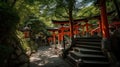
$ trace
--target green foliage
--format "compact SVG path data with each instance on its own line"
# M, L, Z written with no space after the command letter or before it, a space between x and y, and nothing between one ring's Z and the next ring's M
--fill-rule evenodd
M92 4L97 0L12 0L14 1L10 0L5 0L8 2L5 2L2 0L0 2L0 10L1 11L1 9L5 9L6 10L1 12L0 13L2 15L3 13L5 17L1 17L0 19L4 19L1 21L3 22L0 26L0 30L3 29L7 32L13 34L13 30L14 31L16 30L18 26L17 26L19 23L19 19L20 21L20 25L26 25L26 21L27 23L29 22L33 24L30 24L34 35L39 33L40 32L44 33L45 34L47 30L46 29L45 27L48 26L54 26L50 23L51 19L56 19L65 20L69 18L69 11L72 10L72 15L74 19L76 19L88 17L94 16L99 14L100 13L98 7L96 7L90 4ZM107 9L110 11L112 11L114 7L113 4L113 2L109 1L107 3ZM30 18L31 15L33 15L38 18ZM16 9L11 8L11 5L14 4L14 8ZM0 33L0 35L6 34L8 33ZM9 5L4 5L7 3ZM93 21L93 22L91 21L92 23L96 23ZM10 20L13 20L11 23ZM8 35L5 36L8 37ZM5 20L7 21L2 21ZM18 16L19 14L19 18ZM9 20L6 20L7 19Z
M22 49L23 48L25 52L31 51L31 52L38 49L38 47L39 46L35 45L35 42L31 40L28 41L28 40L24 38L20 40L23 40L21 41L22 45Z
M23 32L19 31L17 31L17 36L19 37L21 44L22 47L24 51L25 52L27 53L29 51L33 52L31 51L36 51L38 48L38 46L34 44L36 43L32 40L29 39L31 38L24 38L24 36Z
M0 13L1 17L0 15L1 26L0 24L1 29L2 29L7 32L13 32L17 27L18 22L19 24L19 17L16 10L12 8L11 9L8 5L2 4L0 4L0 9L1 7ZM6 19L7 19L7 20L6 21ZM9 30L8 31L8 29L9 29Z
M10 38L13 37L8 35L14 35L18 25L19 21L19 17L15 9L10 8L8 5L2 4L0 6L0 22L1 20L0 29L1 33L0 34L0 38L1 36L0 40L2 39L3 40L10 37ZM3 35L4 35L4 36L3 37ZM2 42L3 41L1 41L1 42ZM6 43L6 42L5 41L5 43Z
M33 15L29 16L29 21L28 19L25 23L25 25L29 25L31 29L33 35L31 36L35 36L35 35L41 32L42 33L45 35L47 35L46 28L47 28L46 24Z
M80 10L78 14L79 17L83 18L95 16L99 14L100 14L100 13L99 9L92 5L87 7L86 7Z
M6 65L5 62L6 64L5 60L6 62L15 49L14 48L15 45L19 46L19 49L20 47L22 51L22 48L21 48L19 40L17 36L16 35L16 30L18 26L19 22L19 17L16 9L12 8L10 8L12 7L4 3L0 3L0 54L1 60L0 58L0 63L3 63L2 65ZM0 65L1 67L1 64Z
M85 15L86 16L90 16L94 14L92 13L96 13L96 14L99 12L97 11L97 13L94 11L98 10L97 8L96 10L96 8L92 6L92 8L90 8L85 6L89 6L95 1L93 0L81 0L83 1L75 0L56 0L52 1L54 0L46 1L46 0L43 2L44 1L41 2L40 0L41 4L40 9L41 15L39 16L46 16L50 18L55 19L65 20L69 18L69 11L72 10L73 14L72 12L73 18L82 18L79 16L82 16L78 14L81 13L82 13L83 17ZM93 11L91 11L91 9L93 9ZM86 11L83 11L84 10ZM89 11L90 10L90 13Z
M106 3L108 13L109 12L113 10L115 10L115 7L113 1L107 1Z

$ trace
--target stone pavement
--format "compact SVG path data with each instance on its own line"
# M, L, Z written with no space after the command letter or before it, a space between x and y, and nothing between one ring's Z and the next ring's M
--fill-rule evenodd
M62 59L57 55L55 54L54 49L49 46L41 46L38 50L38 52L34 54L30 57L30 67L71 67L67 62Z

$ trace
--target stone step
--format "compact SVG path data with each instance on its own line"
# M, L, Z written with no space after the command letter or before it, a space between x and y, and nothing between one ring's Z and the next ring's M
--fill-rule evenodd
M92 41L97 42L101 42L101 39L75 39L75 41L80 41L81 42L83 41L88 42L94 42Z
M101 61L93 60L85 60L78 58L80 59L77 59L70 55L68 55L66 60L71 64L72 64L72 66L86 67L103 67L101 66L105 67L109 67L109 62L105 61Z
M76 42L76 45L89 45L87 46L91 45L93 46L97 46L101 47L101 43L99 42Z
M77 39L103 39L100 37L76 37L78 38L74 38Z
M89 45L75 45L75 47L83 48L95 50L101 50L101 47Z
M99 50L96 50L83 48L74 47L73 49L74 51L82 53L87 54L99 55L103 55L103 52Z
M75 38L76 41L82 41L80 42L84 41L89 42L94 42L92 41L97 42L101 42L102 38L100 38L96 37L98 38L93 37L95 38L91 37L87 38L89 37L84 37L82 38Z
M78 64L78 59L76 59L70 55L67 55L66 61L72 65L74 65L72 66L76 65L77 62Z
M109 67L110 66L109 62L99 61L93 61L83 60L82 63L79 64L79 67Z
M84 54L72 51L68 54L71 56L75 58L76 59L89 60L104 61L104 60L107 61L106 57L103 55L96 55L88 54Z
M108 59L103 53L101 49L101 42L102 38L98 37L85 37L81 38L75 38L75 43L73 47L72 46L72 51L69 51L67 57L68 61L72 63L76 66L77 64L77 67L103 67L101 66L105 67L109 67L109 64Z
M93 61L83 60L83 63L92 64L109 64L109 62L101 61Z

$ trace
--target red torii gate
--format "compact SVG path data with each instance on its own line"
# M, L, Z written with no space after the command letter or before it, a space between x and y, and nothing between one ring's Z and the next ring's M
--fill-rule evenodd
M52 37L51 37L47 39L52 39L52 40L55 46L56 44L56 36L55 32L58 31L58 28L48 28L50 29L46 29L51 32L52 32Z
M117 21L113 22L110 24L108 25L114 27L116 29L118 29L120 26L120 22L115 22Z
M52 37L49 37L48 40L52 40L55 45L56 43L56 35L58 38L58 44L60 44L63 40L63 36L67 34L69 36L70 36L70 32L66 32L64 31L70 28L68 27L63 27L63 26L59 28L52 28L46 29L51 32L52 32ZM54 33L57 32L58 32L58 35Z
M87 37L90 31L89 28L89 26L91 26L94 24L89 24L87 21L84 25L81 25L83 28L82 34L84 35L84 33ZM84 28L85 26L86 30L85 32ZM85 33L86 31L86 35Z
M51 44L49 43L53 41L53 36L49 36L47 39L49 44Z
M108 41L110 37L110 34L109 34L109 27L108 27L109 25L108 25L108 20L107 20L107 12L106 12L106 0L101 0L99 1L99 5L100 5L100 13L102 14L100 15L100 21L99 22L101 23L99 25L100 25L100 28L102 32L103 41L102 41L102 44L104 48L105 45L108 45ZM69 24L69 21L53 21L54 25L55 23L58 23L58 24L64 24L64 23L68 23ZM85 19L78 19L78 20L73 20L73 22L76 22L76 21L85 21ZM91 19L89 18L89 19ZM73 34L73 33L72 33ZM73 36L73 35L72 36Z
M58 30L61 30L63 32L63 36L65 35L69 35L67 36L71 37L70 31L70 27L68 26L63 26ZM79 33L78 29L79 31L79 26L78 25L74 25L73 27L74 31L73 30L74 35L78 35Z
M80 28L79 24L76 24L73 26L74 30L75 28L74 33L76 36L79 35L79 26Z
M111 28L111 27L117 30L120 26L120 22L111 22L113 23L109 24L109 28ZM101 29L99 24L99 27L96 28L90 31L93 36L94 31L95 32L101 33Z
M63 41L64 34L65 35L69 35L67 36L71 37L70 31L70 27L68 26L63 26L59 28L58 35L58 40L59 42L57 43L61 43L61 41ZM79 33L78 30L79 26L75 25L77 26L72 27L76 30L74 30L74 34L77 35Z
M78 24L80 22L85 22L87 24L81 25L76 25L80 27L80 26L85 27L86 27L86 33L90 32L89 31L89 28L87 27L92 26L92 24L88 24L88 20L94 19L98 19L100 21L98 22L100 29L99 27L99 31L100 31L104 32L102 30L103 28L102 23L100 17L102 16L98 15L96 16L90 17L82 19L77 19L72 21L75 22L72 24ZM63 21L53 20L51 21L55 24L59 24L63 26L65 24L69 24L69 21ZM109 15L113 13L113 10L112 12L110 12L106 15ZM83 35L84 33L84 28L83 30ZM69 34L72 36L74 35ZM75 27L74 25L73 28ZM75 28L75 30L76 30L76 29ZM75 33L75 32L74 31L74 33ZM106 34L106 36L107 36L107 35Z
M69 34L71 35L71 38L75 33L76 35L80 32L78 32L80 26L81 26L80 24L79 26L79 22L85 22L87 24L81 25L87 28L86 29L87 34L89 31L88 26L91 26L93 24L88 24L88 20L86 18L84 19L79 19L73 20L74 23L73 27L75 30L74 32L73 30L73 35ZM59 24L63 26L65 24L69 24L69 23L68 19L67 21L64 21L52 20L53 24ZM70 28L70 27L69 26L69 28ZM71 32L71 31L70 30L70 32ZM83 32L84 32L84 31L83 30Z
M60 24L61 25L61 29L59 29L63 32L65 31L63 30L70 29L70 26L66 27L62 26L65 24L69 24L69 21L64 21L52 20L53 24ZM73 25L73 28L76 30L72 32L75 34L78 34L79 32L78 33L79 26L80 25L77 24ZM70 35L70 37L74 36L70 34L72 33L70 33L71 31L67 32L65 33ZM64 33L63 34L64 36Z

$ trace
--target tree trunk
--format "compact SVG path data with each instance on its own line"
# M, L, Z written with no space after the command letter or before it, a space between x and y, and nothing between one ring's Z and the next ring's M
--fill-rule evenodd
M72 10L69 10L69 19L70 27L71 35L71 39L73 36L73 24L72 19L73 21L72 14Z
M71 39L73 42L73 34L74 36L73 31L73 20L72 13L74 5L74 0L70 0L69 5L69 19L70 27Z

